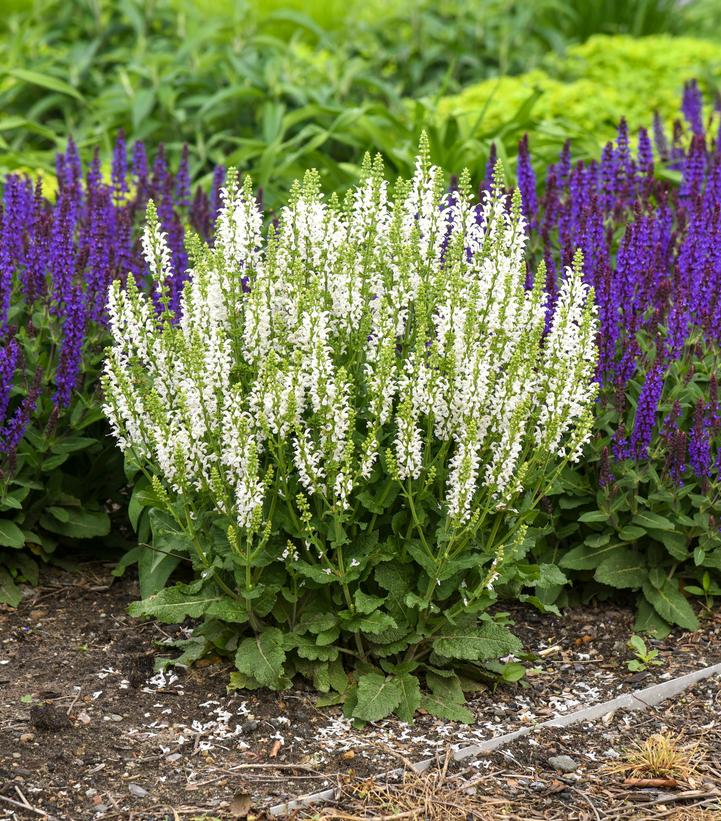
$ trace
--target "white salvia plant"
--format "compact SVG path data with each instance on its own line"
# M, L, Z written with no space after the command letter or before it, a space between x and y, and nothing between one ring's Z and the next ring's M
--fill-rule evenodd
M458 659L478 661L518 649L512 636L478 614L495 599L494 587L520 575L513 563L526 552L528 519L558 470L578 457L591 431L597 325L592 296L582 278L580 258L565 274L549 322L544 270L526 287L525 228L519 197L503 194L501 168L480 205L473 200L467 174L450 194L422 144L413 179L388 186L380 160L364 163L362 182L342 199L324 197L314 171L293 187L286 205L266 231L249 181L229 173L213 247L194 242L178 318L161 302L168 285L168 250L152 208L143 246L157 298L146 297L132 281L110 288L109 311L112 337L104 372L105 410L120 447L147 478L140 500L155 507L155 539L178 533L204 575L195 585L162 590L136 609L176 621L189 614L248 624L254 635L239 645L237 683L279 686L312 663L323 667L322 681L339 681L340 653L366 661L400 654L414 682L429 657L436 666ZM367 679L347 700L355 717L373 718Z

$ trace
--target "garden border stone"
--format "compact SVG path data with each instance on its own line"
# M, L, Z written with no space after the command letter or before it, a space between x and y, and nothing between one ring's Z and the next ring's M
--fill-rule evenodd
M646 688L623 694L611 700L584 708L546 721L489 739L483 742L458 749L453 752L453 759L457 761L494 751L509 744L518 739L544 728L554 728L565 727L585 721L592 721L619 710L643 710L661 703L677 696L699 681L721 674L721 662ZM271 817L280 817L300 808L313 804L334 800L338 789L334 787L306 795L271 807L268 811ZM436 762L436 758L428 758L413 764L414 772L421 773L428 769ZM382 777L386 779L399 776L403 771L402 767L385 772Z

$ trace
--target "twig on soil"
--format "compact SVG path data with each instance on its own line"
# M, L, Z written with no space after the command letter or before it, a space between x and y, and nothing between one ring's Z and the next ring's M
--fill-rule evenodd
M571 790L576 793L580 796L588 803L592 810L597 821L601 821L601 817L599 814L597 809L593 803L588 796L576 787L570 787Z
M67 708L66 715L69 716L72 710L79 699L82 692L82 685L78 685L78 691L76 694L69 707Z
M6 796L0 795L0 801L3 801L15 806L43 817L52 821L56 821L56 819L44 811L32 806L26 802L22 803Z
M367 821L368 816L362 816L352 815L340 812L331 812L333 813L321 815L318 821L335 821L336 819L342 821ZM374 816L374 821L398 821L402 819L418 817L418 812L415 810L412 810L390 815Z

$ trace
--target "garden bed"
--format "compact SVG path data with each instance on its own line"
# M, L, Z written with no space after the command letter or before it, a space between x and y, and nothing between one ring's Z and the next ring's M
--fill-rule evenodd
M40 816L15 805L26 803L57 818L128 818L134 813L147 820L209 814L229 818L247 802L257 811L296 796L379 773L436 754L441 760L450 746L467 746L721 661L721 613L705 621L698 633L674 633L664 642L653 642L663 664L642 673L628 673L626 663L631 656L626 644L634 626L632 610L609 606L571 611L559 619L516 606L511 611L517 633L535 656L526 683L475 693L469 701L477 721L470 727L420 715L412 728L396 720L384 720L364 730L353 730L338 708L316 709L312 690L300 687L284 692L225 692L230 666L219 659L160 675L153 675L153 656L162 653L155 643L180 635L183 627L134 622L126 615L127 604L137 597L137 584L131 577L113 581L109 565L85 565L78 576L51 569L17 610L0 612L0 793L3 812ZM594 732L572 729L560 731L553 744L560 752L594 750ZM521 783L536 764L528 756L499 768L501 752L488 760L488 773L517 769ZM616 719L612 728L651 727L668 708L665 704L655 713ZM710 705L686 716L688 736L717 719ZM541 812L545 798L540 787L527 789L522 783L516 792L524 802L531 793ZM616 745L602 736L612 730L597 721L601 744ZM533 740L518 742L514 749L533 751ZM718 680L698 687L718 695ZM463 769L475 772L486 764L463 765ZM576 800L570 787L559 800Z

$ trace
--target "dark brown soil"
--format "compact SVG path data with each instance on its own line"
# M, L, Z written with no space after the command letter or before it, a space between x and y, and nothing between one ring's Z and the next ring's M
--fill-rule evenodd
M421 715L412 727L388 719L361 731L353 730L337 708L316 709L313 692L301 684L289 692L226 693L229 665L220 659L207 660L189 670L177 669L154 675L153 666L161 642L183 636L184 627L139 623L127 617L127 604L138 596L133 578L112 579L109 566L95 564L73 574L50 568L16 611L0 609L0 818L123 819L228 818L262 816L263 808L337 783L339 778L355 780L396 767L402 759L414 761L510 731L721 660L721 617L710 618L697 634L676 634L655 645L664 664L639 675L627 672L627 641L634 621L630 610L605 607L573 611L558 619L517 607L510 614L528 650L536 655L525 683L477 693L471 703L478 720L468 727Z

